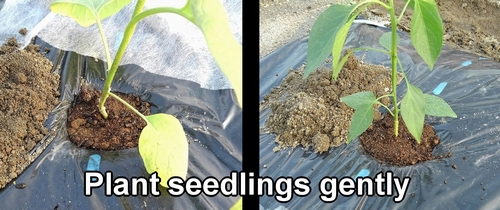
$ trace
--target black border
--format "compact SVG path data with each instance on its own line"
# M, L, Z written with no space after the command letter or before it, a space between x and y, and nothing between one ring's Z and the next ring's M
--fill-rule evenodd
M243 102L245 109L242 116L242 121L243 127L242 131L243 141L243 150L242 171L249 173L250 172L254 172L254 177L258 177L259 173L259 110L258 106L259 98L259 76L258 78L259 69L258 65L259 59L258 40L259 34L259 20L257 11L259 11L259 1L243 1L242 15L243 19L243 25L242 29L243 35L243 40L247 42L245 47L243 47L243 88L244 102ZM259 209L259 196L246 194L243 198L243 209Z

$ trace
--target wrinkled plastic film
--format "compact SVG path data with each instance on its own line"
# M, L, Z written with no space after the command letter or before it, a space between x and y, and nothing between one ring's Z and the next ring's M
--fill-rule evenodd
M93 190L93 195L89 197L84 196L84 172L90 167L89 162L98 155L99 165L90 168L102 172L111 171L114 177L149 177L137 148L115 151L102 151L79 148L69 141L66 129L67 111L79 89L82 78L98 89L103 86L102 76L106 65L102 62L74 53L51 48L47 56L52 62L60 64L61 82L61 102L51 113L45 125L51 132L47 139L53 139L42 154L14 181L27 184L24 189L16 189L11 183L0 192L0 202L5 209L31 209L35 207L49 209L117 209L228 209L237 201L238 197L225 197L219 194L213 197L203 195L192 197L185 194L180 197L170 197L164 188L160 186L161 196L126 196L121 197L104 195L104 186ZM165 113L174 115L181 121L189 142L189 165L187 177L196 176L202 180L210 176L220 179L230 175L230 171L241 171L242 153L241 119L242 115L241 109L236 105L230 89L218 90L210 90L202 88L196 83L151 73L135 65L120 66L111 87L112 91L137 94L144 100L151 104L151 113ZM40 149L47 140L37 145L36 149ZM51 45L42 44L42 49Z
M425 121L433 126L441 141L432 154L445 156L449 152L453 155L449 158L434 160L410 166L398 167L378 162L363 151L358 137L350 144L331 149L324 154L317 154L298 147L294 149L289 148L273 153L275 134L260 133L260 177L269 176L275 179L281 176L308 177L310 181L311 193L305 197L294 196L289 203L278 203L274 197L261 196L261 209L351 209L355 208L366 209L426 209L430 208L453 209L489 209L500 205L499 179L497 177L500 172L498 162L500 155L500 111L497 106L500 102L500 63L474 55L444 47L434 68L431 72L411 45L409 35L405 33L400 33L401 41L398 51L403 67L411 83L421 88L424 93L433 94L433 90L439 89L439 96L445 100L457 114L459 118L446 118L426 116ZM373 178L376 173L391 171L398 177L412 177L404 200L400 203L393 203L393 196L356 196L344 197L339 194L336 201L330 204L321 202L319 198L321 194L318 187L322 177L355 177L365 170L369 172L369 177ZM307 37L283 47L260 61L260 100L287 75L289 69L294 69L305 61L307 50ZM345 48L362 47L380 48L378 38L389 29L362 24L354 24L349 33ZM390 66L390 57L378 52L355 52L356 56L363 57L365 62ZM267 109L260 112L260 128L264 127L271 110ZM398 96L400 100L406 91L406 83L401 83L398 87ZM451 165L457 165L454 170Z
M184 18L175 14L157 14L146 18L139 22L120 65L131 64L139 65L150 72L176 78L195 82L208 89L227 89L231 86L216 64L208 48L201 30ZM11 37L16 37L22 45L29 43L30 38L36 35L57 48L68 51L73 51L80 54L106 60L102 41L96 25L84 28L71 19L50 12L50 0L25 0L21 1L7 1L0 12L0 40L4 41ZM130 18L137 1L133 1L117 14L102 21L102 25L105 32L111 55L113 59L123 36L126 25ZM236 39L242 45L242 1L234 1L226 0L220 2L224 5L230 24L231 30ZM170 6L179 8L184 6L186 1L179 0L166 2L158 0L147 0L144 9L161 6ZM27 28L30 34L26 39L17 32L22 28Z

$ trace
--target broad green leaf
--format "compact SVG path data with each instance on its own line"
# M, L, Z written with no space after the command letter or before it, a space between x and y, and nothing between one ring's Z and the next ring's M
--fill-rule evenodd
M242 92L242 45L236 40L231 31L226 13L222 4L217 0L188 0L188 1L182 12L183 12L185 17L192 17L192 19L187 18L201 29L203 33L210 51L216 62L221 70L228 79L235 91L238 102L241 108L243 99Z
M355 138L365 132L368 127L369 127L373 120L374 112L372 105L368 105L370 106L360 107L356 109L352 117L351 124L349 129L348 138L347 144L348 144Z
M159 177L161 178L160 184L165 187L167 187L167 181L172 177L177 176L185 179L187 174L188 166L188 144L182 125L174 116L160 113L148 116L146 116L147 121L147 125L142 131L139 140L138 148L146 169L148 173L157 172Z
M373 120L374 111L373 110L373 105L376 101L375 95L371 92L365 91L367 92L360 92L341 98L341 102L342 101L355 110L351 120L351 124L349 129L348 138L347 145L355 138L363 133L369 127Z
M320 15L316 21L311 29L308 44L308 50L306 60L306 66L304 72L304 79L314 70L323 63L326 59L332 52L332 46L335 47L334 42L337 37L337 33L339 32L349 19L351 13L356 6L356 5L349 6L343 5L338 5L334 4L322 13ZM338 46L341 50L343 46Z
M240 199L229 209L232 210L241 210L242 208L242 197L240 197Z
M379 39L379 44L383 47L390 51L392 50L392 36L391 32L385 32ZM398 34L396 32L396 44L397 46L400 42L400 38Z
M333 70L332 77L335 80L337 80L339 74L345 62L345 60L339 62L342 51L348 32L351 27L353 22L355 19L359 14L363 10L374 2L379 1L377 0L367 0L369 1L364 1L354 5L356 7L352 9L350 18L340 30L338 31L333 44L332 51L332 66Z
M411 25L411 31L410 35L412 43L418 53L429 67L432 70L435 63L441 51L442 46L443 32L442 20L439 14L439 11L436 2L433 0L415 0L413 7L414 10Z
M456 114L446 102L441 98L437 96L428 94L424 94L425 104L425 114L433 116L442 117L451 117L456 118L457 116Z
M333 5L331 6L321 14L315 22L311 30L308 45L308 49L306 61L306 66L303 77L306 78L315 69L324 62L331 52L333 58L332 63L333 73L332 77L336 79L342 67L339 63L340 57L347 34L354 20L361 11L372 4L380 0L367 0L350 6L342 5Z
M360 92L347 96L341 98L341 101L345 103L350 107L356 110L358 109L362 109L368 107L372 107L372 106L376 101L375 94L374 96L373 92L366 91L364 92Z
M425 110L424 108L425 104L424 95L421 90L417 87L408 83L408 89L406 94L401 101L401 114L404 121L409 131L417 141L419 144L420 142L423 129L425 114Z
M54 0L50 5L50 9L54 12L61 15L69 17L74 20L83 27L87 27L97 22L95 20L102 20L119 12L123 8L131 2L131 0Z

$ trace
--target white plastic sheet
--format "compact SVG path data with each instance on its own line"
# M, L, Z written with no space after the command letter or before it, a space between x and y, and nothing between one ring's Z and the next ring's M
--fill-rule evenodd
M215 90L231 88L231 86L216 64L207 46L202 33L194 24L175 14L157 14L144 19L139 23L123 58L120 64L136 64L151 72L180 79L196 82L203 88ZM57 48L101 59L106 60L103 45L96 24L85 29L69 18L51 12L49 6L51 0L18 0L16 1L7 1L0 11L0 41L3 42L11 37L17 38L22 45L28 44L31 38L36 35ZM116 15L106 19L102 23L113 59L122 37L126 25L130 19L137 0L133 1ZM242 0L224 0L221 2L225 7L233 34L242 45ZM170 6L180 8L184 6L186 1L178 0L172 1L150 0L146 2L145 9L160 6ZM24 37L17 32L22 28L27 28L29 32L28 36Z

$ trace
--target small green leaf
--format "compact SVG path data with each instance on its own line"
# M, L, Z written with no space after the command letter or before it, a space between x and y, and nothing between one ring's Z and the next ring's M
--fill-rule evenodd
M181 123L174 116L160 113L148 116L146 116L147 122L147 126L143 129L139 138L139 143L138 148L146 169L148 173L157 172L161 180L160 184L165 187L168 187L167 182L171 177L177 176L185 179L187 174L188 166L188 143Z
M424 106L425 106L424 95L421 90L417 87L408 83L408 89L406 94L401 101L401 114L404 121L410 133L411 133L418 143L420 143L422 133L423 129L425 115L425 111Z
M451 117L456 118L457 116L456 114L448 104L441 98L437 96L428 94L424 94L425 104L425 114L438 117Z
M241 210L242 208L242 197L240 197L240 199L229 209L232 210Z
M392 50L392 36L391 32L385 32L379 39L379 44L383 47L390 51ZM398 34L396 32L396 44L397 46L400 42L400 38Z
M191 21L202 30L209 49L216 62L221 70L228 79L235 91L238 102L241 108L243 99L242 92L242 47L235 38L231 32L226 13L222 4L217 0L188 0L186 6L183 11L187 17L192 16L193 18L188 20Z
M351 18L338 32L335 38L334 44L332 50L332 62L333 74L332 76L334 80L337 80L338 76L338 75L343 67L343 65L345 62L341 64L339 62L343 47L349 30L353 22L354 18Z
M352 117L351 124L349 129L348 138L347 144L348 144L355 138L365 132L372 122L373 121L374 111L371 104L370 106L362 107L358 108L354 113Z
M429 67L432 70L435 63L441 51L442 46L443 32L442 20L439 14L438 6L434 0L415 0L413 7L414 10L411 25L411 29L410 37L413 45L418 53Z
M50 9L54 12L61 15L69 17L74 20L83 27L87 27L97 22L95 20L102 20L119 12L123 8L131 2L131 0L54 0L50 5Z
M348 96L342 97L341 96L341 101L345 103L350 107L356 110L358 109L362 109L367 107L371 107L375 102L376 100L375 96L373 92L367 91L363 92L359 92Z
M373 105L376 101L375 95L371 92L365 91L367 92L360 92L341 98L341 102L342 101L355 110L351 120L351 124L349 129L348 138L347 145L355 138L363 133L369 127L373 120L374 113L373 109Z
M326 59L332 52L332 46L342 49L343 46L337 46L333 45L337 37L337 33L339 32L349 19L351 12L357 5L348 6L344 5L338 5L334 4L322 13L320 15L316 21L311 29L310 35L308 43L308 49L306 61L306 66L304 72L304 79L314 70L323 63Z

